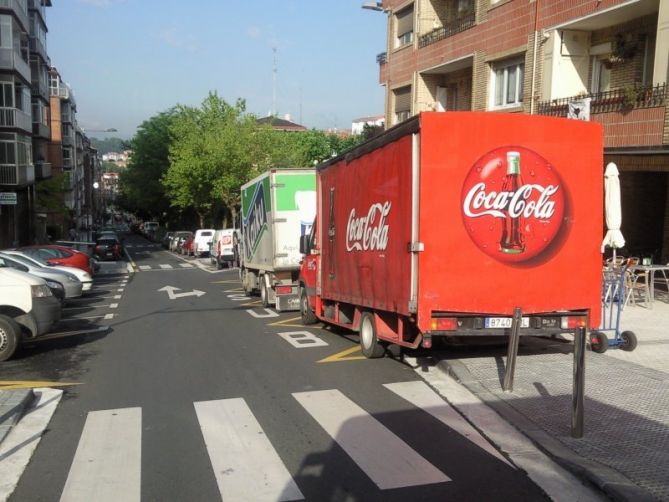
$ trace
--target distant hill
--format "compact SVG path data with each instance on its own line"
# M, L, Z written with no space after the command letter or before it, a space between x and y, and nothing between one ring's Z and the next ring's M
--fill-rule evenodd
M91 137L90 140L92 146L98 150L99 156L110 152L121 152L128 148L127 142L120 138L114 137L102 139Z

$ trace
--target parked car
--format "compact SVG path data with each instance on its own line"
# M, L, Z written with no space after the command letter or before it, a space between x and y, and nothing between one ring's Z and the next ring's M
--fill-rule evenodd
M105 234L97 239L94 249L94 255L101 260L118 260L122 259L123 253L123 248L121 242L115 234Z
M81 297L83 286L82 282L74 275L68 272L52 267L44 266L24 260L17 256L0 252L0 263L12 268L25 272L44 279L52 290L55 296L59 296L59 291L62 295L63 299L68 299Z
M209 251L211 264L216 265L217 269L233 266L235 258L234 247L234 241L235 229L220 229L215 231L211 242Z
M44 280L0 264L0 362L11 358L19 347L24 337L35 338L47 333L60 318L62 311L61 304L54 296Z
M28 255L37 257L53 265L65 265L79 268L91 274L93 273L94 264L91 257L87 254L71 248L63 246L51 244L52 245L35 245L16 248Z
M213 229L200 229L196 230L193 242L193 247L192 251L195 256L199 257L207 255L209 252L209 244L213 237L215 230Z
M161 246L166 249L168 249L171 241L174 234L174 232L166 232L162 238L161 241Z
M53 265L42 259L36 256L31 256L16 250L5 250L2 252L13 257L14 257L21 262L27 264L31 263L37 266L42 266L67 272L75 276L82 284L82 291L85 292L91 290L93 283L93 279L91 274L79 268L60 265Z
M170 243L170 250L178 253L181 246L185 240L189 237L193 235L193 233L189 231L177 231L174 235L172 240Z
M179 254L184 255L190 256L194 254L193 250L194 248L194 235L192 234L189 236L185 236L182 240L178 247Z
M148 221L150 222L145 222L144 221L142 229L143 227L142 233L143 231L144 236L151 240L155 238L156 231L158 230L159 226L158 222L152 221Z

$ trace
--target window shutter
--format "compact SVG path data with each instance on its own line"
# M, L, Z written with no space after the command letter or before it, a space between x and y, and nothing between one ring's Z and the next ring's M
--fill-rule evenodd
M394 91L395 97L395 112L410 112L411 108L411 87L407 86Z
M413 31L413 6L410 7L401 11L396 14L397 24L397 35L398 37L406 33Z

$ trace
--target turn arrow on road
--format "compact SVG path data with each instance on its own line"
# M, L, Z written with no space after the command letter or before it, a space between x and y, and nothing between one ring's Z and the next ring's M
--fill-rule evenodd
M178 299L183 297L194 296L200 297L206 294L204 291L194 290L190 292L176 293L174 292L181 289L176 287L170 286L166 286L156 291L166 291L170 300Z

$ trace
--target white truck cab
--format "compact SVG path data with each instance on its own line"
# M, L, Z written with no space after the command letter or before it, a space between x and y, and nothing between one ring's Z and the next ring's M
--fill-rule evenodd
M7 360L13 356L24 338L35 338L48 332L51 328L61 317L61 306L59 301L52 295L51 291L44 280L24 272L6 267L0 267L0 361Z

